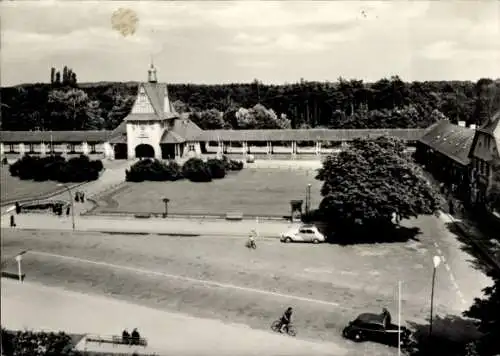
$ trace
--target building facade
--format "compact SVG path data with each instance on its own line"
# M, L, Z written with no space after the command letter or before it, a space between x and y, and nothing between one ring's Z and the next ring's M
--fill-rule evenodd
M487 122L477 129L475 126L467 127L463 124L455 125L445 119L429 127L418 141L415 154L416 160L421 163L439 180L446 183L462 201L475 205L481 206L487 204L487 198L494 188L500 193L500 110Z
M195 157L210 155L232 154L245 156L251 154L257 156L285 155L293 158L299 155L307 155L320 156L341 150L353 139L383 136L395 136L405 141L410 148L414 146L424 133L424 129L350 129L345 130L319 129L255 130L202 130L189 119L189 114L178 114L169 99L167 84L158 82L156 69L152 65L148 71L148 81L139 85L137 97L130 113L118 127L113 130L93 131L4 131L0 132L0 153L2 157L6 155L87 154L94 154L106 159L131 159L147 157L162 159L173 159Z
M469 154L470 164L471 202L483 204L487 202L487 198L493 188L500 190L500 110L481 127L476 130Z

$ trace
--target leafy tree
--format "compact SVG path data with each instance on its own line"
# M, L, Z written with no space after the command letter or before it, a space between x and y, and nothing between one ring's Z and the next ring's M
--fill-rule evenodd
M175 100L172 104L174 108L175 111L179 113L184 113L189 112L191 111L189 107L183 102L180 100Z
M49 108L52 121L59 129L74 130L81 130L85 128L88 118L89 99L87 94L83 90L77 89L72 89L70 90L54 90L49 93L48 100Z
M221 129L226 126L223 119L223 113L216 109L211 109L193 113L190 115L190 119L201 128L205 130Z
M420 169L405 156L403 142L395 138L382 137L374 139L355 140L348 149L335 156L328 156L315 178L324 182L321 191L323 198L319 207L319 213L338 230L355 228L368 231L372 227L391 227L393 214L397 213L401 219L408 219L423 214L433 214L438 210L440 201L437 193L426 181Z
M55 81L55 73L56 71L54 67L52 67L51 70L51 83L52 85Z
M500 352L500 342L497 341L500 339L500 277L493 275L494 284L491 286L484 289L484 297L475 299L474 303L469 310L464 313L465 316L479 320L478 324L479 330L483 335L477 343L476 347L479 355L489 356L498 355Z

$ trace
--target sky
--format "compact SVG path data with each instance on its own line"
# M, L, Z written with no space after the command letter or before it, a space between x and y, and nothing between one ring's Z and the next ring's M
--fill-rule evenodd
M152 57L158 72L158 81L170 83L207 83L250 82L255 79L267 83L281 84L297 82L302 78L307 81L334 81L338 78L359 79L370 82L397 74L406 81L433 80L476 80L483 77L500 78L500 1L455 1L451 0L431 1L277 1L132 1L66 2L43 1L0 2L1 23L0 82L1 86L50 81L50 68L67 65L77 73L79 82L114 81L143 81L147 79L147 70ZM111 18L120 8L133 10L137 19L134 34L125 36L113 28Z

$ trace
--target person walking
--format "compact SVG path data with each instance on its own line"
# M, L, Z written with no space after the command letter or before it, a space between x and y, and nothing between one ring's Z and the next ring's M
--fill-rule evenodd
M15 218L13 214L11 215L10 216L10 227L16 227Z

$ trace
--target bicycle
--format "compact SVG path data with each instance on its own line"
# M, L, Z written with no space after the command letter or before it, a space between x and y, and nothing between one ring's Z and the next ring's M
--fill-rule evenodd
M281 320L276 320L272 323L271 327L271 331L272 330L275 332L283 333L282 329L285 329L285 331L288 335L292 336L296 336L297 332L294 326L290 323L282 328L282 325Z
M245 245L245 246L250 249L255 249L257 248L256 244L257 243L253 240L248 239Z

